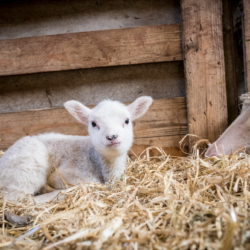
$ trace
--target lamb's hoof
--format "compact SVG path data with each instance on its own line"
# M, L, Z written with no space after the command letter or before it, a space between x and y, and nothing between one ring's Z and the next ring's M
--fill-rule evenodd
M27 215L29 216L20 216L10 212L5 212L4 214L6 222L7 221L16 227L20 227L28 225L31 223L32 223L33 216Z

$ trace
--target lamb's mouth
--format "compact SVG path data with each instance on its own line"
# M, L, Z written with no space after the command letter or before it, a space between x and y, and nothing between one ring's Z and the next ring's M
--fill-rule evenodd
M115 142L110 144L106 145L109 147L117 147L122 143L120 142Z

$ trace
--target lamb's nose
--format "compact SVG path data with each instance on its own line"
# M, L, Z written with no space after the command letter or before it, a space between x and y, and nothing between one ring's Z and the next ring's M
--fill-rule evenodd
M106 136L107 139L111 141L116 139L118 136L119 135L113 135L111 136Z

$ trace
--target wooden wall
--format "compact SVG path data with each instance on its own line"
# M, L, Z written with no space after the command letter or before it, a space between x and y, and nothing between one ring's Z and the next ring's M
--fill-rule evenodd
M149 0L127 1L117 0L98 1L62 0L59 5L57 1L0 1L1 14L0 22L0 114L1 123L0 128L0 148L6 148L23 135L51 131L69 134L86 134L85 130L74 121L62 108L63 103L70 99L76 99L87 105L94 105L105 98L117 99L123 102L131 102L136 98L143 95L151 95L155 100L154 105L143 119L135 123L135 151L139 152L147 146L154 145L164 147L166 151L174 155L182 155L178 143L187 132L187 123L185 99L185 90L184 69L182 60L181 37L181 10L179 1Z
M226 83L230 77L225 73L230 71L230 65L225 67L225 56L224 49L230 47L230 43L223 42L223 30L227 24L224 17L228 14L226 0L197 1L193 0L171 1L157 0L144 0L132 1L114 0L82 1L78 0L46 1L35 0L29 1L12 1L2 0L0 4L1 11L0 20L0 148L6 148L23 135L52 131L70 134L86 134L86 131L69 116L62 107L64 102L70 99L76 99L87 105L94 105L105 98L115 99L129 103L141 95L151 95L156 101L145 117L135 123L135 145L133 149L138 152L147 146L160 146L173 155L183 155L178 143L187 132L214 142L227 127L227 94L232 97L230 84ZM246 55L248 36L246 24L245 41ZM248 6L248 0L244 0L244 5ZM190 146L196 141L190 140ZM245 21L249 17L245 13ZM246 69L248 61L246 56Z
M184 55L187 97L188 123L189 129L189 133L208 139L213 143L221 135L226 128L228 120L227 109L227 102L224 55L223 42L223 35L222 16L223 14L222 1L214 0L207 1L203 0L198 1L194 0L182 0L182 7L183 29L183 51ZM195 142L196 138L190 138L191 145Z

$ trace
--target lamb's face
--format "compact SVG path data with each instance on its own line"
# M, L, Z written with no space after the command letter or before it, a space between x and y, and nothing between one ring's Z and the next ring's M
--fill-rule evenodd
M118 155L126 153L132 145L133 141L133 130L132 126L131 115L126 106L116 101L105 100L98 104L91 112L88 118L88 131L90 135L92 143L97 151L101 154L106 156L111 155Z
M74 100L66 102L64 105L71 115L75 117L81 123L88 126L88 130L91 138L92 143L97 151L101 154L107 156L117 156L126 153L132 145L133 140L133 136L132 121L144 115L153 101L152 97L144 96L138 98L132 103L127 106L117 101L105 100L100 103L94 108L92 110L80 103Z

